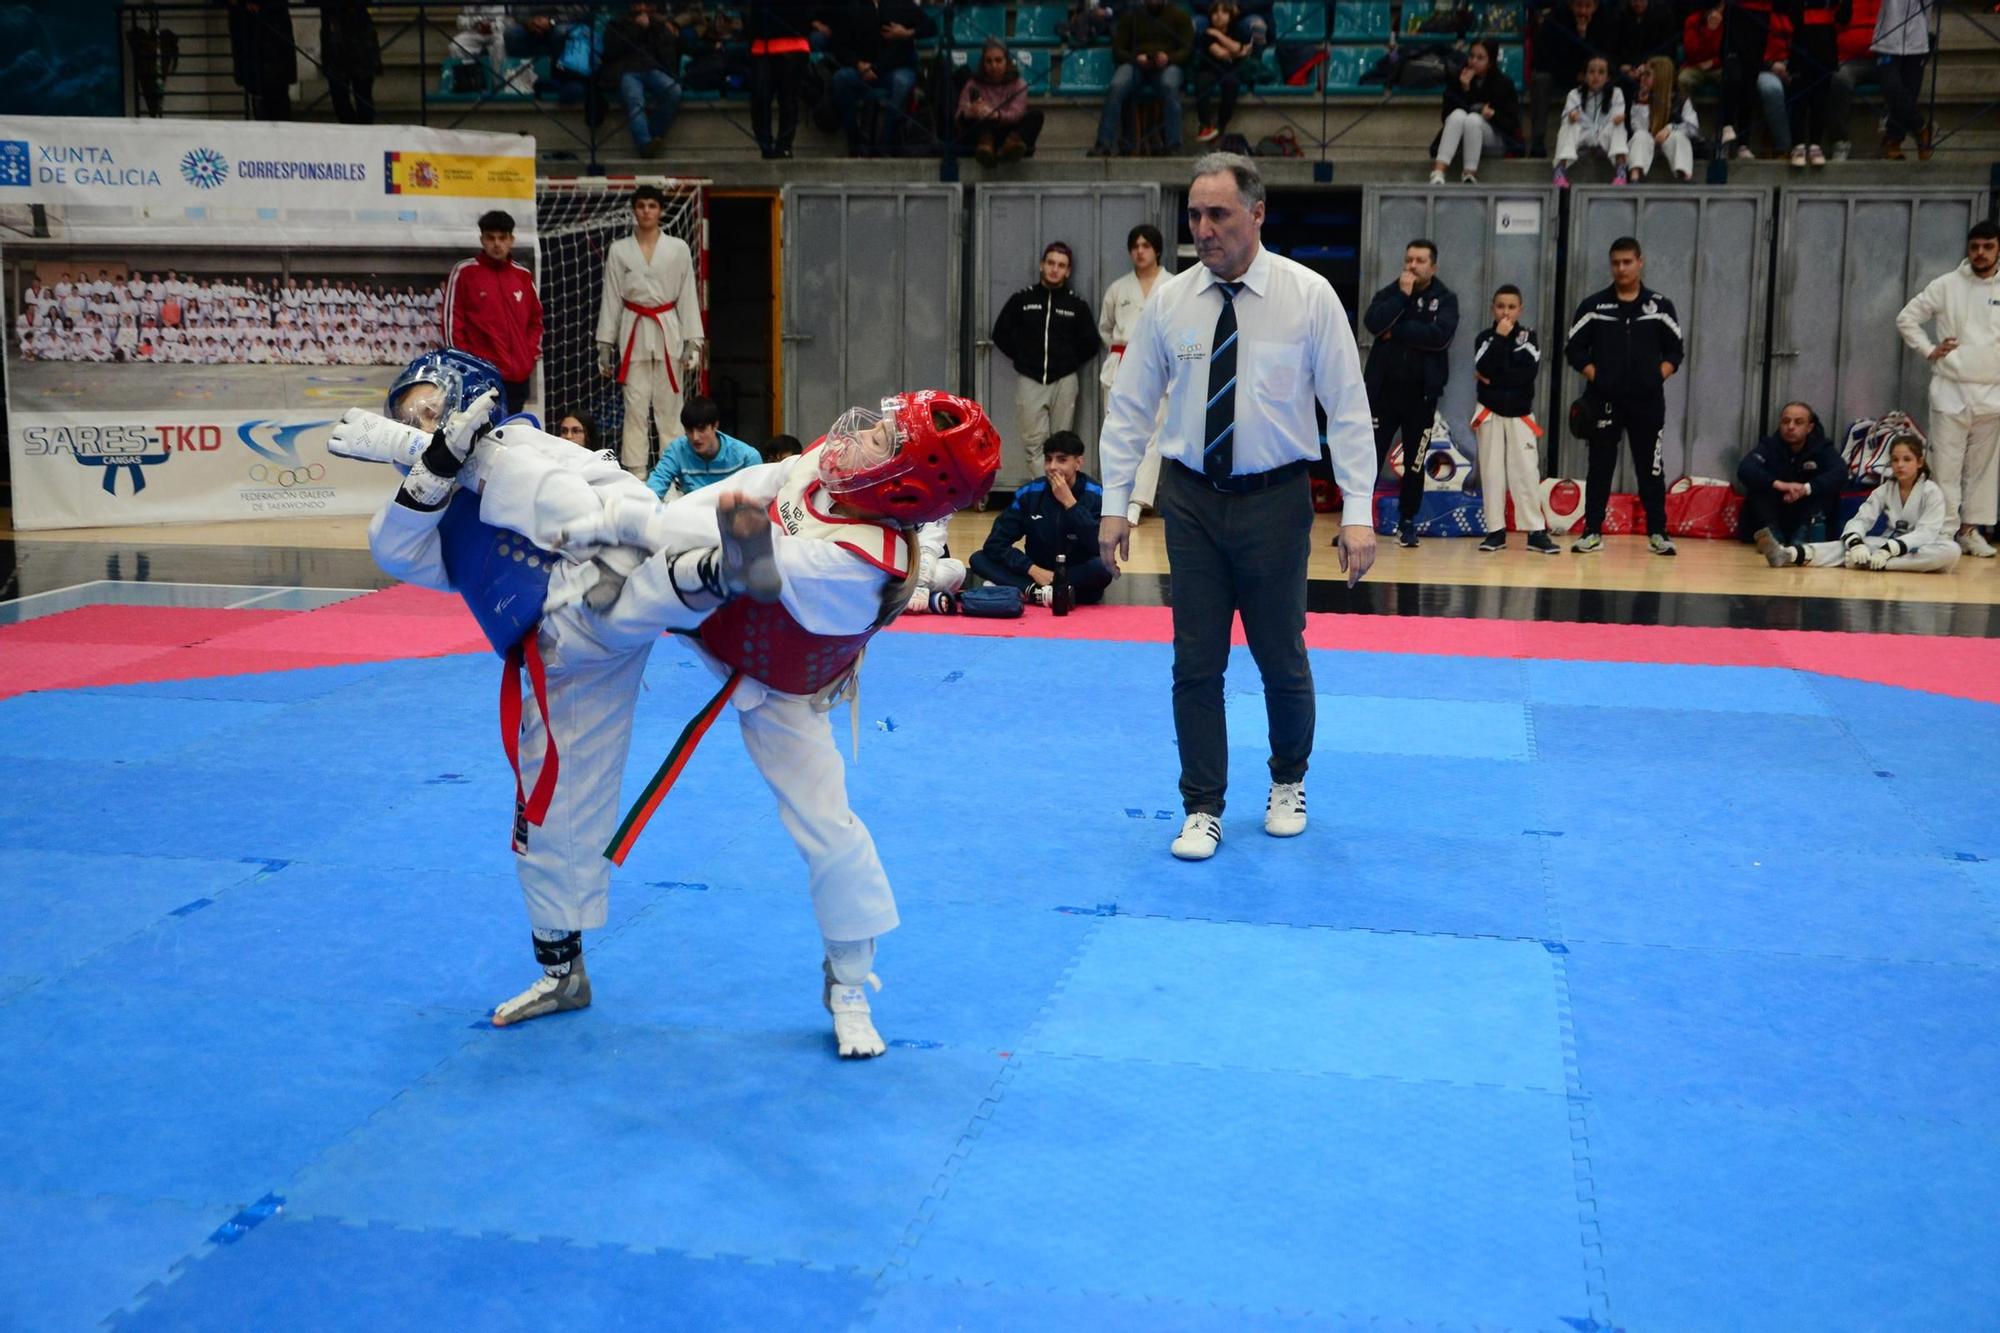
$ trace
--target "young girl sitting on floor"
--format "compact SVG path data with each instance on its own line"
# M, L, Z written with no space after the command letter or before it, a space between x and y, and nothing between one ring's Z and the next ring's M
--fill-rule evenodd
M1623 92L1609 81L1609 67L1605 57L1592 57L1586 65L1583 84L1569 92L1562 115L1553 164L1553 180L1557 188L1566 189L1569 185L1566 169L1575 162L1584 148L1600 150L1615 166L1614 184L1626 184L1626 108Z
M1943 490L1931 477L1924 460L1924 446L1916 436L1896 438L1891 447L1891 479L1878 486L1844 528L1842 540L1800 544L1780 544L1769 529L1760 529L1753 539L1771 566L1802 565L1910 572L1948 572L1956 563L1961 553L1953 538ZM1868 535L1885 514L1887 529L1879 538Z

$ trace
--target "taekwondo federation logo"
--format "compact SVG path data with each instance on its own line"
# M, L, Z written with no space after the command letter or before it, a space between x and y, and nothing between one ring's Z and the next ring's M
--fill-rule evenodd
M218 187L226 181L229 173L228 163L222 155L211 148L201 147L190 151L181 158L180 170L184 179L196 188L205 190Z
M239 441L267 462L253 462L246 474L251 485L242 492L258 512L323 508L334 492L326 483L326 467L320 463L306 464L299 455L298 442L303 434L335 425L329 420L289 423L262 418L240 424L236 430ZM294 492L281 500L271 492Z
M31 184L30 147L27 141L5 140L0 142L0 186L13 186L26 187Z

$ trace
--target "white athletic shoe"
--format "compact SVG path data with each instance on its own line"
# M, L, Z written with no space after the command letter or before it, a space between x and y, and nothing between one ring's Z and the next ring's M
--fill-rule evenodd
M1306 802L1303 782L1291 783L1273 783L1270 789L1265 818L1265 831L1273 837L1293 837L1305 832L1307 824Z
M1171 846L1172 855L1183 860L1204 860L1213 856L1223 838L1219 816L1206 812L1195 812L1187 816L1182 830Z
M849 985L835 980L829 963L823 960L823 1003L833 1018L834 1035L839 1056L844 1059L879 1057L885 1053L886 1045L873 1025L866 987L873 986L879 993L882 983L873 972L868 973L864 984Z
M1996 548L1975 528L1967 528L1957 535L1957 543L1965 554L1978 558L1993 558L1996 554Z
M509 1026L553 1013L587 1007L591 1004L591 989L584 967L583 958L579 955L571 964L569 973L561 978L543 975L527 990L496 1007L491 1016L491 1023L497 1027Z

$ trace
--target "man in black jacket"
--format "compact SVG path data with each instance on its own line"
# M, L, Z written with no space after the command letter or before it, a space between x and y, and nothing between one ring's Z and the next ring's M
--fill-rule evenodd
M931 37L938 31L930 14L913 0L853 0L833 15L832 51L839 65L830 81L847 139L849 156L871 156L883 153L897 140L918 75L917 39ZM860 124L860 108L864 98L882 103L873 145L864 142Z
M1044 443L1055 433L1074 429L1080 371L1100 353L1101 343L1090 306L1068 286L1074 257L1069 246L1057 240L1046 245L1040 261L1040 281L1010 296L995 322L990 339L1020 375L1016 397L1020 438L1026 450L1031 477L1042 474Z
M1665 416L1664 384L1678 369L1684 357L1682 334L1672 302L1643 284L1644 259L1638 240L1621 236L1609 247L1613 285L1585 298L1577 309L1567 336L1566 359L1589 382L1585 397L1608 408L1612 425L1598 438L1589 440L1584 535L1570 548L1577 553L1593 553L1602 549L1601 532L1616 467L1618 436L1628 437L1646 517L1651 552L1665 557L1677 554L1667 532L1662 440Z
M1838 537L1840 496L1848 473L1841 452L1826 435L1812 407L1797 401L1784 405L1776 434L1766 436L1739 463L1738 475L1745 497L1739 533L1746 542L1760 528L1769 528L1780 543L1788 545L1816 540L1806 533L1816 518L1825 518L1824 540Z
M1436 276L1437 247L1430 239L1416 239L1406 245L1403 269L1397 279L1374 295L1362 320L1373 340L1363 372L1374 425L1378 477L1393 440L1401 434L1403 461L1397 540L1404 547L1417 547L1416 518L1425 488L1424 444L1448 377L1448 349L1458 323L1457 297Z
M678 114L683 91L677 77L680 61L677 27L646 0L633 0L626 15L612 20L606 27L598 77L601 86L618 96L626 112L635 149L642 158L658 156L662 138Z
M1115 575L1099 555L1097 532L1102 503L1101 486L1082 470L1083 443L1072 431L1059 431L1046 440L1044 474L1016 491L1012 504L997 517L984 545L970 560L971 571L988 582L1021 589L1027 598L1048 606L1060 556L1065 558L1066 577L1079 605L1096 604Z

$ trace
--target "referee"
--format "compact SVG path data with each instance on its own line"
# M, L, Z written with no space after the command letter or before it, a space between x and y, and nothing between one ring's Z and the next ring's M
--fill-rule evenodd
M1337 547L1350 587L1367 572L1376 554L1370 515L1373 475L1371 419L1356 346L1345 310L1325 278L1260 246L1266 189L1251 160L1217 152L1195 161L1187 215L1201 264L1158 281L1126 348L1100 438L1104 499L1099 532L1102 558L1115 571L1130 552L1126 505L1161 402L1167 407L1158 437L1163 461L1157 504L1165 522L1174 622L1173 708L1186 821L1171 850L1186 861L1208 859L1221 842L1228 753L1223 691L1233 619L1239 614L1264 686L1271 752L1265 832L1287 838L1306 829L1304 783L1315 725L1314 686L1303 637L1313 512L1307 466L1320 455L1314 402L1324 406L1335 475L1346 499Z

